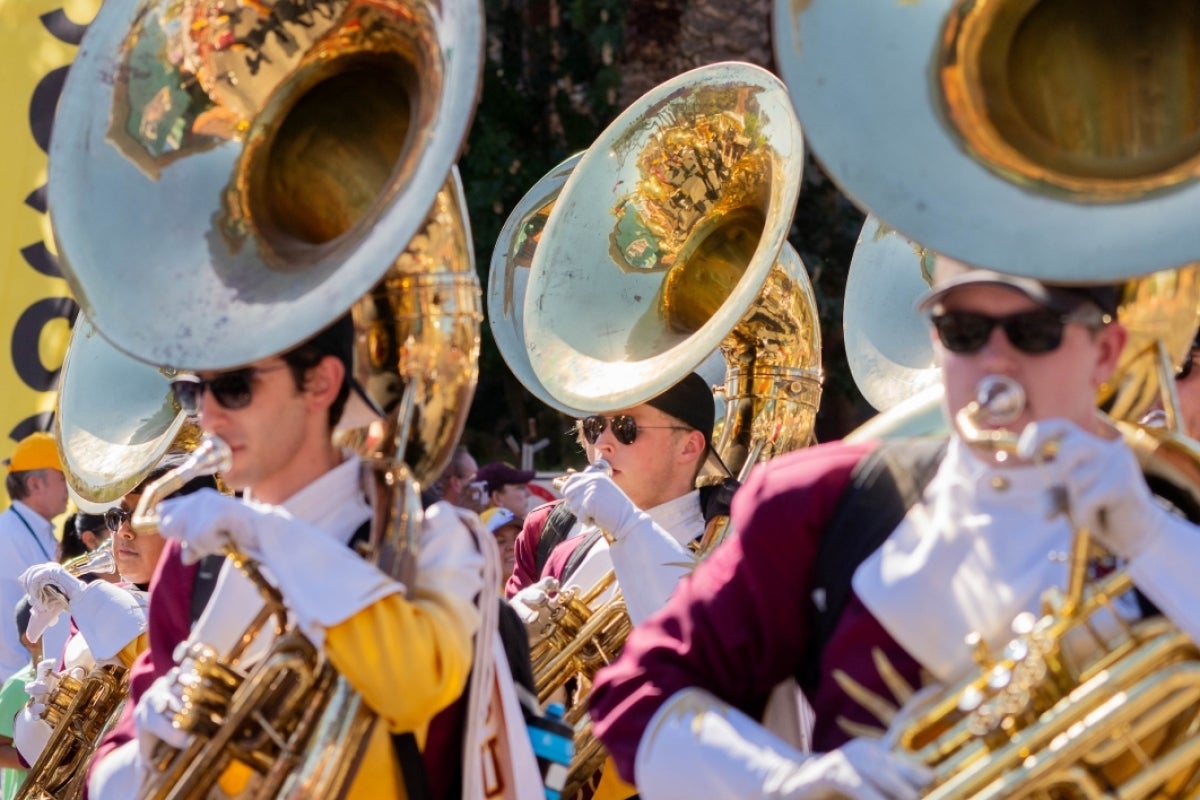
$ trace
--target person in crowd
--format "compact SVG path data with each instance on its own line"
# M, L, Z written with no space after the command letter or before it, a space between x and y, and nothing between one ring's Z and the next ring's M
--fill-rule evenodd
M483 510L482 497L473 494L472 487L476 484L477 462L465 445L458 445L455 450L449 463L440 476L423 493L422 500L426 508L439 500L444 500L454 506L477 512Z
M24 687L30 699L18 716L14 727L16 744L25 763L34 765L55 728L43 718L47 699L66 674L83 679L95 666L109 664L127 668L146 647L148 588L166 541L156 533L138 535L130 528L130 516L146 487L185 460L184 453L169 453L128 494L99 517L109 535L119 583L90 579L88 574L76 575L56 561L32 566L19 578L30 602L32 619L27 629L29 639L36 642L61 615L69 616L73 632L61 652L44 651L33 680ZM217 485L212 476L200 476L193 479L172 495L179 497Z
M661 610L630 636L619 659L598 675L591 708L594 728L626 780L635 780L643 798L918 797L932 778L931 771L898 754L880 737L889 724L880 708L901 702L892 689L921 686L923 675L944 686L980 669L963 637L974 633L994 653L1013 637L1011 622L1021 612L1039 613L1045 589L1066 586L1069 564L1052 554L1068 552L1081 527L1123 564L1142 593L1195 640L1200 633L1200 608L1193 579L1200 560L1200 530L1156 501L1127 445L1094 409L1098 387L1114 374L1127 334L1115 318L1118 291L1112 286L1060 286L975 268L938 256L932 289L923 299L954 429L947 441L820 445L761 464L733 500L734 536L702 563ZM812 754L802 753L767 733L755 720L769 688L787 676L798 676L816 712ZM1142 605L1124 601L1121 613L1138 616Z
M488 530L495 538L501 557L501 572L502 578L499 589L502 595L508 577L512 572L515 562L515 542L522 529L525 517L514 514L510 509L503 507L494 507L487 510L481 515L481 519Z
M24 667L28 656L15 625L13 612L25 593L18 578L28 567L53 560L58 547L52 520L67 510L68 492L56 444L51 434L36 431L20 441L9 458L6 488L12 503L0 516L0 679L4 679ZM48 635L52 650L64 644L68 630L65 622Z
M536 476L535 470L522 470L503 462L493 462L478 468L474 482L483 484L483 492L486 499L486 508L506 508L514 514L523 517L529 510L530 493L529 484Z

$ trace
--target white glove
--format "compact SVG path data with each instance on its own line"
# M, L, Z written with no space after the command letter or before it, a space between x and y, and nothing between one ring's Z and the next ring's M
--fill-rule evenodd
M553 606L551 597L559 591L559 582L556 578L548 576L518 591L509 602L530 631L531 639L540 638L551 623Z
M880 740L854 739L836 750L798 764L793 773L782 781L779 796L798 800L802 798L845 797L854 800L915 800L921 796L922 790L932 780L932 772L926 767L888 749Z
M692 688L679 691L660 708L647 727L638 746L635 769L639 795L647 800L682 800L695 797L782 800L843 797L858 800L908 800L917 798L933 776L929 769L891 751L881 740L854 739L833 752L810 756L800 752L764 728L761 724L703 690ZM687 770L678 769L679 764L688 764Z
M44 659L37 664L34 680L25 683L25 690L30 699L30 712L35 716L40 717L45 713L47 697L57 688L61 676L57 672L57 659Z
M182 687L178 681L180 668L176 666L155 680L141 697L134 710L134 719L137 733L139 753L144 764L153 765L159 743L164 742L174 748L183 749L191 737L189 733L174 726L174 716L183 708Z
M224 553L227 545L231 543L252 557L259 558L258 520L269 511L251 506L238 499L224 495L212 489L206 488L194 493L162 502L159 507L160 518L159 531L164 537L180 541L183 545L181 556L184 564L192 564L209 555Z
M586 523L593 524L605 531L615 540L619 540L636 524L643 518L649 518L644 512L638 509L628 497L605 472L597 470L587 470L576 473L568 478L562 489L563 500L575 515Z
M19 580L30 600L31 616L26 635L33 642L40 640L45 630L55 624L61 614L69 610L71 602L86 588L86 584L70 574L57 562L32 565L22 573Z
M1170 513L1153 498L1135 457L1121 439L1107 440L1091 435L1066 420L1055 419L1030 424L1021 435L1017 453L1023 458L1032 458L1052 442L1057 442L1057 453L1044 465L1052 482L1065 489L1068 509L1073 523L1087 527L1096 540L1120 557L1131 560L1152 544Z

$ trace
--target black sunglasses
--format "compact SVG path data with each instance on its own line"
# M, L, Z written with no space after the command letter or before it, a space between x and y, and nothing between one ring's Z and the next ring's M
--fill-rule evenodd
M131 512L121 507L108 508L104 513L104 519L105 527L113 533L118 532L122 526L131 516Z
M999 317L964 311L949 311L931 316L931 321L943 346L951 352L963 354L976 353L984 347L995 327L1000 326L1014 348L1026 354L1042 354L1054 351L1061 345L1065 326L1069 323L1081 323L1095 328L1112 320L1104 313L1062 314L1045 308Z
M618 415L611 417L594 415L582 419L582 426L583 434L588 444L595 444L601 434L609 425L617 441L624 445L632 445L636 440L639 429L659 429L692 430L684 426L654 426L644 425L640 426L630 415Z
M189 415L199 414L200 401L207 387L220 407L230 410L245 408L251 402L254 376L263 373L288 367L286 363L263 367L248 367L221 373L211 378L203 379L193 374L181 374L172 381L171 385L176 401L184 412Z

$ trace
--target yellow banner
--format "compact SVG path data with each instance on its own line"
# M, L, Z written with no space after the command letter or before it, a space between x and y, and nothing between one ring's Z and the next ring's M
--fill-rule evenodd
M67 72L85 28L99 8L100 0L0 0L0 161L0 334L4 346L0 351L0 457L8 457L16 441L35 430L48 430L53 412L56 382L69 338L69 324L77 309L58 270L46 206L47 154L55 107Z

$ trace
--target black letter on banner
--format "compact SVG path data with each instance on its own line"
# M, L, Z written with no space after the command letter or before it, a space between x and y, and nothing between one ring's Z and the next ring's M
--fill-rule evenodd
M48 73L40 80L31 97L29 112L30 129L36 143L43 152L48 152L53 120L69 67L64 66L55 69Z
M72 324L79 307L72 298L50 297L36 301L22 313L15 326L11 343L11 352L14 369L24 384L35 391L48 391L54 388L59 369L49 370L42 364L38 346L41 332L48 323L62 317Z
M26 262L38 272L49 277L61 278L62 276L56 257L50 252L42 240L34 244L22 248L21 253Z
M78 46L88 26L74 23L61 8L40 15L40 20L44 26L56 39L67 44Z
M53 411L43 412L27 417L16 425L10 432L9 437L15 444L30 434L39 431L50 431L53 420Z

